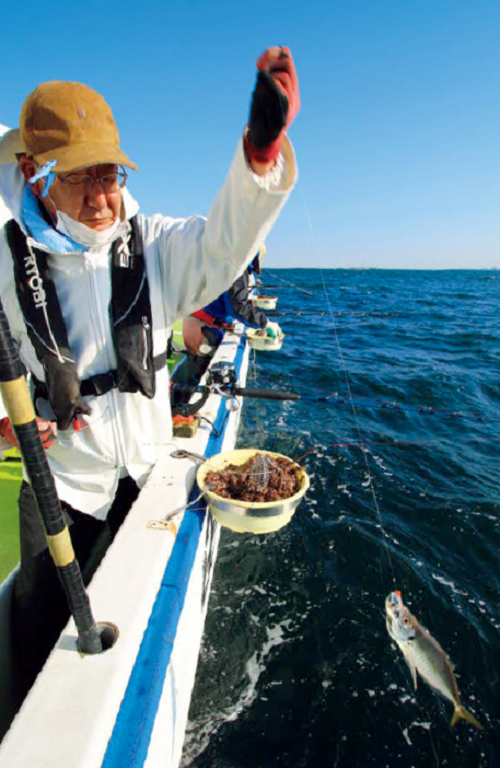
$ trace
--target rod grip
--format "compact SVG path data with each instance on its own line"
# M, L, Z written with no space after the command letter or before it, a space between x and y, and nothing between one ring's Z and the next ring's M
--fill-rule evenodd
M32 403L25 377L25 372L9 328L7 317L0 298L0 390L18 442L24 465L38 509L53 559L79 633L80 650L87 653L99 653L103 648L92 613L88 596L85 590L79 565L76 559L63 515L54 480L40 436Z
M297 393L268 389L256 390L247 388L235 387L233 391L235 395L240 395L245 397L265 399L276 400L289 400L296 401L301 399L301 395Z

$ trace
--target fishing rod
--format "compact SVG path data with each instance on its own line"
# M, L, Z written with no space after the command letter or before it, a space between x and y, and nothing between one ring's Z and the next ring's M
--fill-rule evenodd
M266 316L281 317L294 317L325 316L330 314L325 311L304 311L282 312L274 310L266 310ZM401 313L387 313L365 312L352 312L341 311L333 313L335 317L343 316L360 318L369 317L382 318L397 317L401 316Z
M259 397L273 400L300 400L320 404L338 406L354 406L362 408L377 409L389 412L408 412L431 416L436 415L450 418L455 417L480 421L486 421L485 417L479 413L465 413L457 410L440 408L435 408L431 406L407 406L394 402L385 401L378 399L373 400L349 398L347 396L336 393L325 396L318 396L294 392L283 392L275 390L250 390L236 387L234 394L250 397ZM488 422L500 421L499 419L488 419Z
M311 296L314 295L314 292L308 291L279 276L272 272L268 270L265 270L269 273L268 274L280 281L292 287L301 292Z
M54 481L40 436L33 406L20 358L12 338L6 315L0 298L0 389L6 409L15 433L19 448L45 532L49 550L67 598L68 604L78 632L78 647L83 654L96 654L114 645L118 631L112 625L102 622L98 626L94 620L78 562L75 557L68 527L64 520Z
M212 366L207 383L202 385L193 385L172 383L171 390L174 400L172 408L173 414L185 416L195 414L204 404L210 394L214 392L226 398L241 396L249 398L279 401L303 401L330 406L343 406L376 409L393 413L406 412L429 416L438 416L473 420L482 422L487 420L481 413L462 412L454 409L438 408L431 406L420 406L402 405L394 401L387 401L379 398L373 399L364 398L356 399L337 393L333 393L329 395L316 395L309 393L268 389L255 389L238 386L236 379L236 373L232 363L222 361ZM182 398L192 395L198 393L203 396L193 403L185 404L175 404L175 398L177 394ZM499 419L488 419L488 423L500 421Z
M383 440L369 440L333 443L325 445L319 444L313 446L303 453L298 456L293 458L294 462L299 463L309 455L326 452L329 448L358 448L363 451L366 450L366 446L382 446L404 448L426 447L430 445L444 445L448 442L441 439L406 440L390 439ZM460 444L490 444L494 442L498 442L500 438L475 438L468 440L461 440Z

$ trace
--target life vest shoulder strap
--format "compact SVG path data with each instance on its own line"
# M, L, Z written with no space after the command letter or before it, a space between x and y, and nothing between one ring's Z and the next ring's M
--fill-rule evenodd
M78 413L89 414L91 409L82 396L104 394L114 387L123 392L139 392L149 399L153 398L156 390L153 338L152 313L142 239L137 218L130 219L130 232L115 241L111 248L111 319L113 339L117 360L117 370L92 377L85 382L80 382L69 345L66 326L48 264L46 253L29 242L17 222L13 219L6 224L6 232L13 259L17 295L29 335L36 354L44 369L46 397L54 412L60 429L66 429Z

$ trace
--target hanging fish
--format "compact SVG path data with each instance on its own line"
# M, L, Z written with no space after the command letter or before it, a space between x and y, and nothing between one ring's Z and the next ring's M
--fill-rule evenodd
M473 724L476 728L483 729L483 727L471 713L461 704L460 697L451 661L439 644L408 609L403 603L400 591L394 591L388 596L385 601L387 630L390 636L397 644L403 654L411 673L415 689L417 689L417 673L432 687L436 690L445 698L452 702L455 708L451 723L452 727L461 719Z

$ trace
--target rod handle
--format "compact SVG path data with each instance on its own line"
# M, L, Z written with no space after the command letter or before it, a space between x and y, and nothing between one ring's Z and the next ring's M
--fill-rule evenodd
M301 395L294 392L289 392L267 389L256 390L247 388L235 387L233 391L235 395L240 395L245 397L265 399L276 400L289 400L296 401L301 399Z

